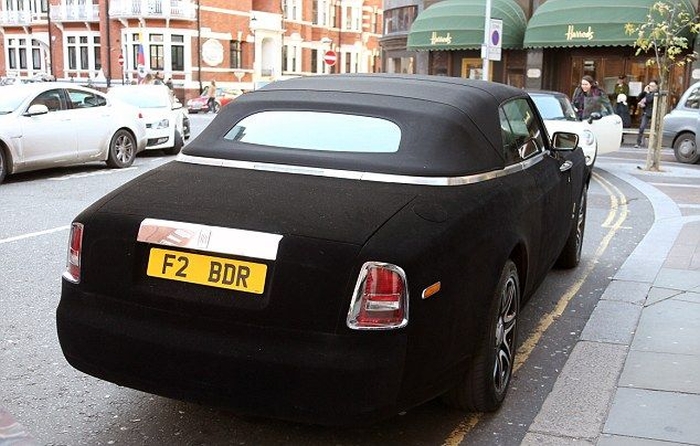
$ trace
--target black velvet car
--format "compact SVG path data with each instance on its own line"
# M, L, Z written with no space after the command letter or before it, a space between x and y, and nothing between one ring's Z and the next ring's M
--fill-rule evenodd
M444 77L384 75L335 75L284 80L243 96L223 111L174 161L146 173L100 200L74 219L57 320L58 334L65 357L75 368L103 379L160 395L227 407L241 413L330 425L367 423L391 416L441 395L452 406L475 411L493 411L503 402L510 381L516 348L519 310L557 260L562 267L575 267L580 259L587 189L584 158L575 134L555 133L551 142L535 106L526 92L499 84Z

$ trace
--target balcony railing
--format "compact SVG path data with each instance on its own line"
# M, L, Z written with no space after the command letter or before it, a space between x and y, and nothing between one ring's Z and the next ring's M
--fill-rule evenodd
M62 0L59 5L52 5L50 9L50 16L52 21L57 22L99 22L99 5L95 4L76 4L72 1Z
M29 10L0 10L0 26L28 26L39 21L46 20L46 14L36 13Z
M157 18L170 19L195 20L196 16L195 5L194 0L111 0L109 13L111 18Z

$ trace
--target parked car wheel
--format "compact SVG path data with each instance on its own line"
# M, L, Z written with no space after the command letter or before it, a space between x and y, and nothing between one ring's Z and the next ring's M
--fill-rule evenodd
M126 168L133 164L136 154L136 143L134 138L128 130L120 129L114 135L110 143L109 152L106 162L109 167L116 168Z
M2 183L7 173L8 167L9 167L7 162L5 153L2 147L0 147L0 183Z
M167 155L175 155L179 153L182 148L184 144L183 139L179 131L176 128L174 135L174 146L169 148L163 149L163 152Z
M520 287L517 266L509 259L503 268L490 310L489 326L480 348L469 369L459 384L444 395L443 400L449 405L459 409L478 412L493 411L499 408L505 397L511 379L516 350L517 334L517 323L520 305Z
M583 237L585 228L587 200L587 186L584 186L580 197L576 221L572 228L566 243L557 261L557 266L564 268L574 268L580 263L582 248Z
M673 147L675 156L678 161L684 163L694 164L700 161L700 153L697 147L695 135L689 132L685 132L680 134L674 142Z

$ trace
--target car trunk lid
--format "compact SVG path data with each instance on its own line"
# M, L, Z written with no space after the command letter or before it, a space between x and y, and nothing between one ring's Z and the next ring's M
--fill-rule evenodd
M84 284L99 294L132 301L159 310L258 325L335 331L341 314L347 310L359 266L357 256L363 244L392 216L413 199L416 191L410 187L389 187L384 184L229 168L193 165L176 162L161 167L127 185L94 206L95 212L86 224L84 256ZM205 268L194 281L178 277L178 271L191 278L191 266L198 262ZM174 229L169 233L150 237L157 228Z

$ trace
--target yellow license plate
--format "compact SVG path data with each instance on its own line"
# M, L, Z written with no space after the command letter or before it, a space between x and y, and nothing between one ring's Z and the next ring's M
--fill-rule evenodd
M234 260L226 258L175 251L151 247L147 270L148 276L197 284L240 291L257 294L263 294L267 267L263 264Z

